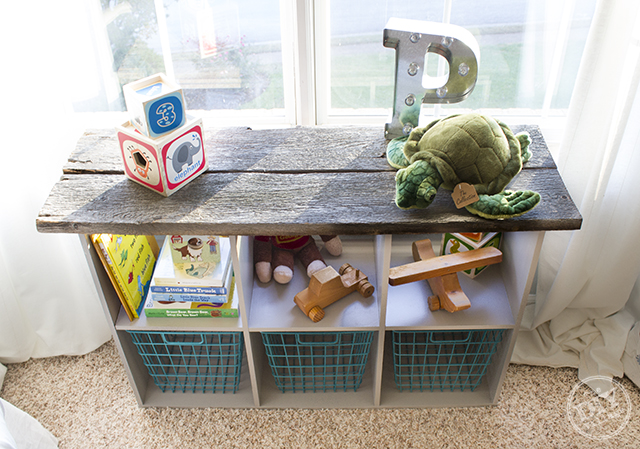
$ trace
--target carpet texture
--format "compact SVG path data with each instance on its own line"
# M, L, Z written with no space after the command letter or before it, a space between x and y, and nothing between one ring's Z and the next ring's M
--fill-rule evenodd
M35 360L9 366L0 396L17 407L30 414L57 437L60 449L83 448L164 448L297 448L553 448L640 448L640 390L627 379L618 379L630 401L630 407L618 408L616 413L591 407L586 410L588 423L602 427L614 423L613 429L621 429L613 436L606 429L593 435L600 436L599 440L583 436L568 417L567 404L573 388L579 383L576 369L556 369L515 365L509 366L498 405L493 407L450 409L303 410L191 409L143 409L138 407L112 341L89 354L76 357L67 356ZM622 427L620 410L627 414L629 421Z

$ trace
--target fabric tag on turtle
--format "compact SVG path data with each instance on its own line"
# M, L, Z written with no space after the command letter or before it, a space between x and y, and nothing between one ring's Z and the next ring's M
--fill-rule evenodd
M452 193L452 198L457 208L459 209L475 202L479 200L478 194L473 186L467 183L460 183L455 186Z

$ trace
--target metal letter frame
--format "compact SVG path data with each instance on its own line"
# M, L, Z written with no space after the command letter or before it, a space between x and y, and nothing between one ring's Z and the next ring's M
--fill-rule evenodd
M419 109L419 101L428 104L445 104L461 102L471 94L477 80L479 59L479 47L473 35L467 30L458 26L449 24L405 19L391 18L386 25L383 36L383 46L396 49L396 65L394 103L392 121L385 125L385 136L389 139L409 134L413 126L401 120L401 114L409 108ZM441 56L449 63L449 74L447 80L442 79L443 85L423 87L425 56L430 52ZM439 78L431 77L433 82Z

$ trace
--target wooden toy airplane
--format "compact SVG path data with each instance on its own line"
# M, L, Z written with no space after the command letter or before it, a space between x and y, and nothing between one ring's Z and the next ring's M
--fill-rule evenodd
M309 287L296 295L294 301L303 312L314 322L320 321L324 316L324 308L357 289L361 295L366 298L372 295L374 288L372 284L368 282L368 278L359 270L353 268L350 264L346 263L339 268L339 275L333 267L329 266L313 274L310 280Z
M502 262L502 253L499 249L492 247L487 247L441 256L436 256L429 239L413 242L412 251L415 262L400 266L391 268L389 276L389 284L395 286L426 279L435 295L428 298L430 310L434 311L442 308L450 312L454 312L466 309L471 305L469 299L460 287L457 272L492 264Z

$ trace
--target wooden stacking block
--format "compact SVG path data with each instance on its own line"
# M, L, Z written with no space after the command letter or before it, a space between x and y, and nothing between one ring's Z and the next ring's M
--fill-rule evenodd
M464 270L502 262L502 253L499 249L490 246L473 250L440 256L436 256L429 239L413 242L412 251L415 262L390 268L389 275L389 284L394 286L422 280L427 280L434 295L428 298L429 307L432 312L442 308L452 313L467 309L471 306L469 299L462 290L457 277L457 272Z
M441 251L440 255L456 254L457 253L476 249L489 247L500 248L502 237L502 232L485 232L483 233L444 233L442 237ZM487 266L485 265L474 268L460 271L472 279L479 275Z
M169 196L207 170L202 127L202 120L198 118L189 118L186 125L158 139L152 139L138 132L131 122L116 127L117 137L120 147L126 175L132 180L165 196Z
M162 74L157 74L122 86L127 108L131 117L132 124L144 135L153 138L158 138L179 128L186 123L186 107L182 90L178 85Z

